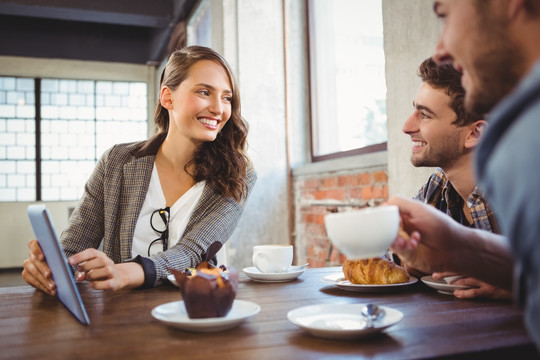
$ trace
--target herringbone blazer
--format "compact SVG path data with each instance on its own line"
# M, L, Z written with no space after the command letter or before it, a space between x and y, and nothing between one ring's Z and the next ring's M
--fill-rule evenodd
M116 263L132 261L132 241L136 223L146 196L154 164L155 156L165 136L159 133L147 141L125 144L115 145L104 153L86 184L83 195L80 200L70 219L69 224L61 236L62 246L67 257L89 248L98 248L103 240L103 251ZM243 212L245 201L240 203L231 198L222 196L207 184L189 220L183 235L178 243L164 252L159 253L149 258L155 267L155 274L148 275L145 265L145 277L154 276L153 286L158 285L170 272L166 269L173 268L183 271L186 267L194 267L202 261L209 247L216 242L224 244L233 232ZM249 171L248 178L250 192L256 180L255 172Z

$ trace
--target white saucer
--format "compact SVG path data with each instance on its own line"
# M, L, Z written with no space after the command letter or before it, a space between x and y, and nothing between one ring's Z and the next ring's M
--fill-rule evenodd
M435 289L440 293L444 294L453 295L454 290L459 289L469 289L472 287L461 285L448 284L445 280L441 279L437 280L433 279L432 276L425 276L421 278L422 283L423 282L430 287Z
M291 271L282 273L264 273L260 272L257 268L253 267L247 267L242 270L245 274L253 280L260 282L286 282L294 280L298 277L305 272L305 268L295 268Z
M221 317L194 319L189 318L183 301L177 301L163 304L156 307L151 311L152 316L158 320L166 324L177 328L183 330L194 332L212 332L224 330L236 327L259 312L261 308L258 304L252 302L240 300L234 300L233 305L230 311L225 317Z
M400 283L396 284L370 285L358 284L354 284L347 280L342 272L331 274L326 276L321 279L323 282L331 284L348 291L363 292L382 292L391 291L401 287L408 286L416 283L418 280L416 277L410 276L408 282Z
M294 324L298 326L312 335L324 338L349 340L369 336L381 332L387 328L397 323L403 318L403 314L399 311L390 307L380 306L385 312L385 316L381 319L375 322L373 327L368 327L364 318L361 314L361 309L366 304L322 304L302 307L289 311L287 318Z

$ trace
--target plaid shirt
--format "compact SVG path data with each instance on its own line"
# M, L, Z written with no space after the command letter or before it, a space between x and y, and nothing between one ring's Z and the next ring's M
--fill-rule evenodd
M428 181L420 190L414 198L415 199L431 205L444 212L463 225L472 227L500 234L499 226L494 213L490 205L484 198L480 190L476 186L467 199L467 206L470 210L471 215L474 223L470 225L463 212L463 200L454 188L442 170L443 169L437 168L435 173L431 175Z

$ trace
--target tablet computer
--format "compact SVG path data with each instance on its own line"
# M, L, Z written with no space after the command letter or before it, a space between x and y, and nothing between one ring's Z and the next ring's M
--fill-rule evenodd
M47 263L51 271L52 278L56 285L56 291L58 298L63 304L75 317L80 322L87 326L90 322L86 310L79 293L71 267L68 263L60 244L59 239L55 230L49 213L44 205L30 205L28 208L28 215L38 242L44 254Z

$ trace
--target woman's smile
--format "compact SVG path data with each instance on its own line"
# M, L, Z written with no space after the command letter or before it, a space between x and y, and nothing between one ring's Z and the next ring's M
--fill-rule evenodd
M207 117L198 117L197 120L203 125L207 128L211 130L217 130L220 122L222 122L218 119Z

